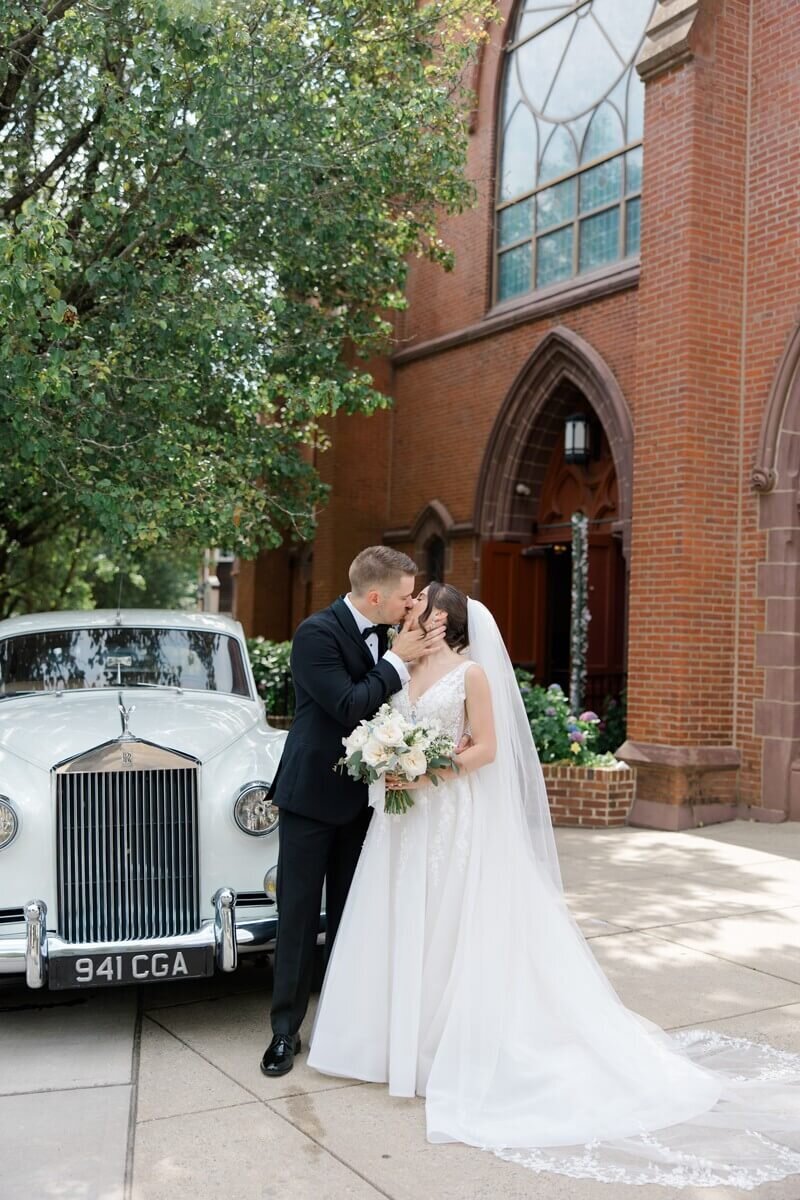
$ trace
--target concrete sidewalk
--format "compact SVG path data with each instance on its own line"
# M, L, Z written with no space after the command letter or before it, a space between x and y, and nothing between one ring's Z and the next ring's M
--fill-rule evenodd
M430 1146L425 1139L423 1101L391 1099L383 1087L326 1079L306 1069L304 1052L292 1074L277 1082L264 1079L257 1066L267 1038L269 971L265 965L244 965L236 975L201 982L87 993L32 993L18 987L0 987L0 1200L312 1200L562 1200L657 1200L733 1200L746 1194L732 1189L623 1188L551 1175L533 1175L466 1146ZM558 842L568 899L599 961L627 1005L669 1029L697 1025L755 1038L800 1053L800 824L772 825L738 822L681 834L634 830L558 830ZM800 1175L750 1192L758 1200L800 1200Z

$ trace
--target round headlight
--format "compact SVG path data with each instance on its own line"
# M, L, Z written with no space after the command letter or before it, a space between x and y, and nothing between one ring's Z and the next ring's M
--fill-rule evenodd
M18 831L19 824L17 815L8 798L0 796L0 849L10 844L14 839Z
M277 900L277 867L273 866L265 875L263 883L263 889L267 899L267 903L274 904Z
M272 832L278 825L278 809L267 799L268 784L259 782L246 785L242 788L234 804L234 817L237 824L245 833L255 836L263 836Z

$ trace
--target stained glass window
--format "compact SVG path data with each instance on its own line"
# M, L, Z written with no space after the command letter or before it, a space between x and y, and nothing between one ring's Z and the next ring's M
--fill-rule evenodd
M553 0L522 0L517 10L506 58L500 126L498 175L496 300L504 301L639 252L644 86L633 65L654 9L654 0L584 0L580 4Z

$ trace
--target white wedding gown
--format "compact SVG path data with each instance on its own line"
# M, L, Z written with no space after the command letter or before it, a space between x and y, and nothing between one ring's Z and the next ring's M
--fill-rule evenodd
M595 961L558 888L532 856L526 832L498 818L505 797L486 787L483 770L413 792L414 807L402 816L384 814L382 782L369 789L374 811L327 971L311 1040L308 1065L325 1074L387 1083L393 1096L425 1095L428 1140L471 1143L530 1169L620 1183L659 1183L676 1187L726 1184L745 1189L800 1171L800 1057L716 1033L695 1031L671 1036L624 1006ZM437 720L457 741L465 727L465 677L471 663L465 660L410 704L407 685L391 699L407 718Z

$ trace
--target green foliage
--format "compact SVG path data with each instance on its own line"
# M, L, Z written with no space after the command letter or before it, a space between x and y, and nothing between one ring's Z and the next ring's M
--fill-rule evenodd
M123 562L97 539L69 524L21 546L17 545L5 557L5 583L0 592L0 619L16 614L64 609L116 608L118 601L123 607L190 608L196 607L199 557L195 549L176 546L169 551L153 550ZM0 523L0 553L7 533Z
M128 569L120 569L107 553L101 552L94 555L91 562L92 603L95 607L114 608L119 604L123 607L139 607L194 610L197 606L199 579L199 557L195 548L175 547L169 551L157 549L144 554Z
M267 714L283 716L293 716L295 709L295 695L291 677L290 664L291 642L273 642L260 637L247 639L247 645L259 695L264 702Z
M518 668L515 672L541 762L562 762L571 765L614 765L613 756L603 751L598 743L599 717L589 710L576 717L570 710L568 698L557 683L547 688L533 684L533 677L527 672Z
M463 175L468 99L462 80L493 10L486 0L317 0L109 0L57 0L45 18L39 0L6 0L0 55L0 435L4 458L0 482L0 593L13 555L67 528L96 536L124 559L166 544L222 545L245 557L279 543L286 530L303 539L313 536L316 511L327 495L307 448L327 445L320 422L337 411L370 412L387 403L357 362L385 345L391 310L400 309L408 257L425 254L448 268L452 258L436 233L437 218L470 204L474 191Z

